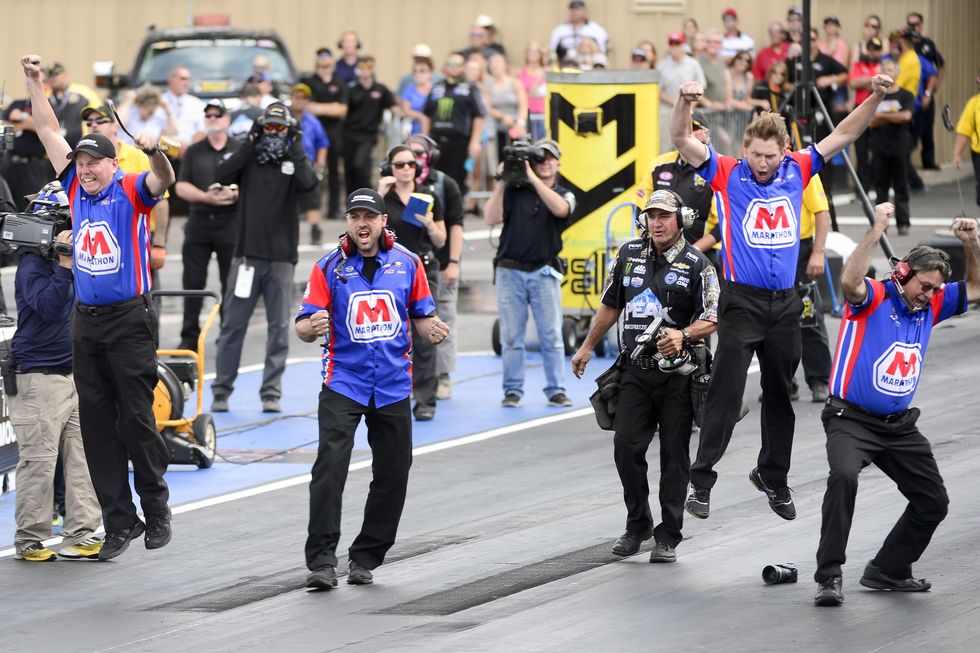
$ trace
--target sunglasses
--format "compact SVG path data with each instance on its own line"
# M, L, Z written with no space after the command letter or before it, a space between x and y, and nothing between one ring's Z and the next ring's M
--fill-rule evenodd
M225 114L221 113L211 112L209 113L205 113L205 118L208 119L218 119L220 118Z
M403 169L407 167L416 168L417 163L414 159L409 161L402 161L392 162L392 167L396 169Z
M113 122L112 119L105 117L99 117L101 118L87 120L86 122L87 126L91 127L102 124L107 124Z
M865 23L864 26L865 27L871 28L876 30L880 29L880 24L869 23Z
M918 22L909 22L908 21L907 26L913 28L917 28L921 27L922 24Z
M262 127L266 133L280 133L284 132L288 129L285 125L275 124L267 124Z

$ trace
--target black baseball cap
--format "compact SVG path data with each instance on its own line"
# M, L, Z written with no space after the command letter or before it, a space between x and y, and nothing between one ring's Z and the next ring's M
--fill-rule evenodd
M692 126L696 129L708 129L710 128L706 119L705 115L702 111L698 110L694 110L692 113Z
M204 107L204 113L207 113L209 109L219 111L222 116L228 113L227 107L221 99L217 98L213 98L206 103Z
M104 135L92 133L79 140L74 150L66 156L70 160L74 160L79 152L84 152L98 158L116 158L116 151L114 146L110 140Z
M98 106L98 107L89 105L82 109L80 113L80 118L84 123L90 119L107 119L111 122L115 122L111 113L105 106Z
M374 190L369 188L363 188L354 191L348 196L346 212L348 213L356 209L365 209L373 212L377 214L383 214L387 213L385 203L381 195Z
M275 124L287 126L290 124L290 118L288 109L283 103L273 103L267 107L264 113L264 124Z
M63 64L55 62L46 70L47 76L54 76L62 73L66 70Z
M883 50L883 45L880 39L876 37L873 37L866 42L866 49L871 50Z

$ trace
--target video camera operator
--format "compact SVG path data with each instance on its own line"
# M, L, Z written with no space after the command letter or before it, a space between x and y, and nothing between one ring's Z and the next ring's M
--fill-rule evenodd
M2 363L11 424L17 436L20 456L17 472L15 554L18 559L33 562L54 560L56 555L42 543L52 536L51 506L53 501L55 470L60 455L64 464L67 510L62 534L64 545L57 555L66 558L97 558L102 546L102 539L93 534L101 522L101 510L89 472L79 425L78 400L72 375L72 345L69 325L75 301L72 272L71 223L67 219L59 224L53 220L51 228L65 227L55 237L62 254L45 256L26 247L20 257L15 278L15 293L19 322L11 344L11 357Z
M628 513L626 531L617 541L611 552L622 557L636 554L643 541L655 536L656 543L649 562L675 562L675 547L680 543L690 464L689 449L693 415L690 366L683 370L677 360L707 360L707 351L696 357L692 346L716 330L719 283L715 269L704 255L684 240L683 233L695 221L695 214L673 190L659 189L653 192L636 221L642 236L623 245L610 272L599 308L584 342L572 359L572 372L580 379L591 358L592 350L625 309L623 342L627 363L623 373L614 421L614 457L622 484ZM658 425L660 438L660 491L661 523L655 528L649 505L646 454ZM664 321L648 347L639 336L660 318Z
M173 167L152 138L139 134L135 144L150 156L150 171L137 174L122 174L112 142L102 134L90 134L80 139L73 151L63 136L41 82L41 57L31 54L22 58L37 134L67 193L73 217L75 291L78 302L72 324L74 371L77 381L80 423L91 476L102 507L106 538L98 557L109 560L123 553L133 539L146 532L145 545L149 550L165 546L171 540L171 514L168 506L169 490L163 475L169 463L169 453L152 415L153 392L157 382L156 351L158 339L157 313L147 293L151 289L148 214L174 180ZM147 524L139 519L128 481L128 460L132 460L135 482Z
M504 223L494 264L502 350L504 407L518 407L524 392L525 364L524 336L526 328L528 307L531 307L538 333L546 380L545 392L549 405L559 407L573 405L565 393L563 378L564 353L562 335L561 281L564 274L564 263L558 256L562 246L561 234L576 206L575 196L557 181L561 150L553 140L541 140L530 147L526 145L509 147L507 157L498 167L498 180L485 206L485 222L492 226ZM518 174L523 165L524 176Z

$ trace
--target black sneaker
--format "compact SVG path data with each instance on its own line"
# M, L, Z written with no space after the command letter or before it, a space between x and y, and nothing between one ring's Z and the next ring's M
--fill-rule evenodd
M416 421L431 421L434 417L436 408L428 406L416 405L413 411L414 416Z
M368 585L373 583L373 575L371 571L365 567L352 560L349 563L349 569L347 577L347 583L354 585Z
M172 535L171 518L169 507L166 513L156 515L154 514L146 514L146 533L144 542L145 548L149 550L161 548L167 545L171 540Z
M306 587L309 588L327 590L336 588L338 584L335 566L325 565L314 569L308 576L306 582Z
M750 482L759 490L766 494L768 498L770 507L777 515L786 520L794 520L796 516L795 506L790 494L789 486L783 486L779 488L772 488L765 483L758 471L758 468L754 468L749 475Z
M104 561L112 559L122 554L128 547L131 541L145 532L145 526L143 522L137 519L129 529L107 533L98 557L99 561Z
M521 402L521 396L515 393L506 393L501 403L502 408L503 407L511 408L515 407L519 407Z
M700 519L707 519L709 515L709 510L710 488L697 487L692 485L691 492L686 503L686 509L691 515Z
M612 554L624 557L633 555L638 552L643 541L648 540L652 535L651 530L641 534L632 533L628 531L618 538L612 549Z
M677 557L674 547L664 543L657 542L650 556L649 563L671 563L676 562Z
M815 383L810 387L811 391L811 402L820 404L825 403L829 395L829 391L827 385L822 383Z
M817 606L837 606L841 605L844 599L842 591L842 576L833 576L827 580L818 584L818 590L814 598L814 604Z
M558 392L550 397L547 404L552 407L569 407L573 405L573 402L568 398L566 394L562 392Z
M316 246L320 245L322 237L322 231L318 224L313 224L310 228L310 237L311 245Z
M863 586L872 589L888 591L911 592L921 592L928 591L931 587L931 583L925 579L905 578L897 578L884 573L873 561L869 561L859 582Z

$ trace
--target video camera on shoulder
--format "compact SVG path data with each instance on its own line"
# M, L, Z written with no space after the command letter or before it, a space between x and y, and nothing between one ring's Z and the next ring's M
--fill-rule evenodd
M31 199L26 212L0 213L0 251L15 253L31 252L51 260L55 259L59 256L72 256L72 244L56 242L55 237L62 231L72 229L71 215L67 197L58 181L53 181L43 187L38 195Z
M518 187L527 185L528 181L526 173L525 162L540 163L546 161L547 153L543 148L526 141L517 141L503 149L503 168L501 176L505 183Z

